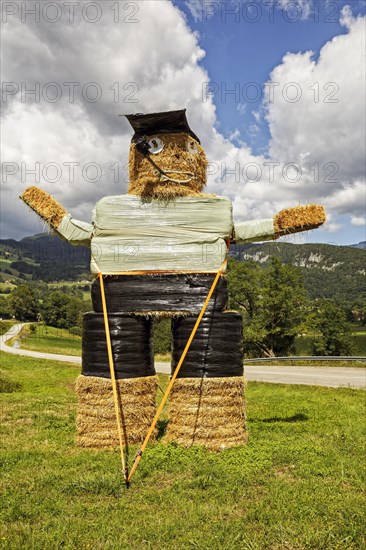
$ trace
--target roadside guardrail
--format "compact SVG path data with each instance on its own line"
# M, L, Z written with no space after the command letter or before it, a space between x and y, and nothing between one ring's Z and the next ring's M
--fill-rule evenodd
M284 357L270 357L256 358L244 359L244 364L262 361L264 362L279 361L298 361L302 360L311 361L362 361L366 362L366 356L288 356Z

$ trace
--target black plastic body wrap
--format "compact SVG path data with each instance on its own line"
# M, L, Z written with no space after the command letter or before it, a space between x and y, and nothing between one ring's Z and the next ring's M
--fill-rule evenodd
M239 313L232 312L218 313L204 315L178 375L178 378L192 377L196 378L209 377L230 377L243 375L242 317ZM172 374L177 365L196 321L197 317L180 317L172 320L173 345L172 364Z
M157 312L161 311L199 313L215 278L215 274L168 274L166 275L136 275L106 276L104 282L106 301L109 312ZM223 311L226 307L228 298L227 283L224 277L220 277L214 293L209 303L207 311ZM94 311L101 312L102 308L99 277L92 284L92 300Z
M155 375L152 338L152 320L144 317L136 317L123 314L112 314L108 315L116 379L143 377ZM94 376L106 378L110 378L110 373L103 314L90 312L83 315L82 356L82 374L86 376Z

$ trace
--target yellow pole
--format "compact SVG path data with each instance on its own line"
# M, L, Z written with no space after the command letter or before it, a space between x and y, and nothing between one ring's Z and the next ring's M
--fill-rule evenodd
M124 453L123 438L121 428L121 421L118 401L117 388L115 376L113 356L110 335L109 323L106 304L104 284L102 273L99 273L101 295L105 329L109 363L115 409L116 418L119 441L121 458L123 477L127 485L128 483L128 469L126 466Z
M157 411L143 443L140 449L137 453L129 475L127 480L129 483L142 457L144 451L153 432L161 413L169 395L173 385L185 358L194 337L213 293L218 281L226 266L227 260L225 260L216 275L209 292L189 338L174 373L171 378L170 382Z

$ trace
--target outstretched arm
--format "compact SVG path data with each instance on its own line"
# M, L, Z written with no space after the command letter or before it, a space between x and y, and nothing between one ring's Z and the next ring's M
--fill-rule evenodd
M252 242L269 240L273 240L285 235L317 228L325 222L326 216L323 206L312 204L305 206L299 206L282 210L272 218L268 219L236 223L234 227L234 242Z
M85 222L74 219L66 211L53 197L46 192L32 185L24 191L20 197L29 207L33 210L62 238L74 245L79 245L90 246L93 229L93 225Z

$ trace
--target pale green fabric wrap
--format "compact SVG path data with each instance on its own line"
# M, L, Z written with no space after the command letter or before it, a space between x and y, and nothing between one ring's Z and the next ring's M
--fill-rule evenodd
M142 201L140 197L132 195L106 196L97 203L93 216L94 231L91 249L92 253L91 268L92 272L112 273L124 271L171 271L217 272L227 254L227 249L225 239L231 236L233 228L232 217L232 204L227 198L218 196L180 197L171 202Z
M236 242L255 242L267 240L270 240L274 238L274 225L273 218L268 219L258 220L245 222L241 222L235 223L235 238Z
M91 246L91 272L95 274L101 272L106 274L130 271L164 271L213 273L219 270L227 254L226 240L232 237L234 232L236 242L249 242L274 239L273 219L236 223L234 229L232 217L232 204L226 197L214 196L181 197L169 202L143 201L140 197L132 195L105 196L97 203L93 213L93 225L72 218L70 214L65 215L56 231L63 238L75 245Z
M69 213L63 217L60 224L55 231L58 234L63 238L68 241L73 245L81 245L85 246L90 247L93 230L94 228L92 224L81 221L74 219Z

